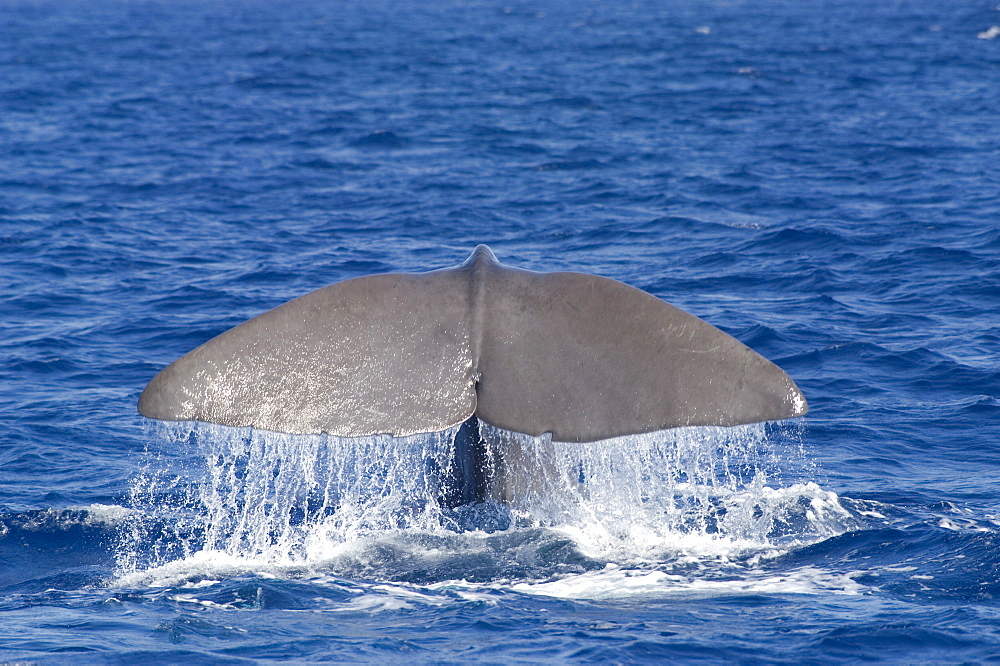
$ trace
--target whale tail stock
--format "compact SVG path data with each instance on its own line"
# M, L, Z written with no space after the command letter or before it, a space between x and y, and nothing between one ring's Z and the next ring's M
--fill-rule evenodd
M687 425L727 425L782 419L806 414L807 404L799 388L780 368L713 326L642 291L611 279L579 273L538 273L500 265L488 247L481 245L460 266L419 274L386 274L347 280L304 295L224 332L169 365L151 380L138 400L140 414L161 420L194 420L292 433L322 433L350 437L385 433L398 436L443 430L475 417L494 426L531 435L549 434L556 441L590 441Z

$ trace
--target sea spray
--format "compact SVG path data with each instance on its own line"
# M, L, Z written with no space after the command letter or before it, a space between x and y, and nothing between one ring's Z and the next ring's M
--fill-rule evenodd
M715 552L722 548L760 549L809 542L844 531L852 519L835 496L800 476L807 468L801 446L789 445L770 432L767 423L730 427L690 427L584 443L555 442L544 436L532 437L483 426L483 435L506 462L498 493L508 501L518 524L550 527L571 534L589 556L614 561L657 560L681 548Z
M698 557L786 548L844 531L852 520L834 495L795 475L802 462L801 447L790 446L767 425L686 428L588 443L563 443L482 426L491 495L498 499L453 509L440 501L455 465L455 429L403 438L384 436L341 438L323 435L293 435L196 423L156 424L145 472L133 481L129 500L135 510L123 524L118 563L123 575L180 560L213 554L228 562L236 560L272 567L315 567L357 569L360 560L367 575L379 577L378 557L394 558L402 571L431 558L452 563L433 569L446 578L449 571L463 577L473 552L510 576L553 571L537 552L559 552L560 564L588 570L603 563L657 563L683 552ZM490 566L483 565L476 575L489 579ZM522 558L527 543L536 551Z
M439 479L452 463L455 429L405 438L385 436L342 438L320 435L296 435L199 423L157 423L154 434L158 454L150 454L146 471L131 483L129 503L139 511L125 528L118 562L124 570L153 566L199 551L212 551L274 564L307 562L323 554L312 552L312 545L322 549L329 543L353 541L392 530L437 530L442 522L437 501Z

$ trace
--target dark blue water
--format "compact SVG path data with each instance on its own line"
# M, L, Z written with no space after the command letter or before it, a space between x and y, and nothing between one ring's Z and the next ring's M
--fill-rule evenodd
M479 2L39 2L0 1L0 659L69 662L404 661L986 661L1000 658L1000 31L995 1L976 2ZM797 422L724 431L701 429L588 445L560 453L593 473L587 496L567 496L554 487L521 506L442 514L427 504L419 470L436 439L352 441L149 424L134 411L139 392L160 368L211 336L302 293L352 276L453 266L484 241L510 266L602 274L638 286L725 329L790 372L810 400L812 413Z

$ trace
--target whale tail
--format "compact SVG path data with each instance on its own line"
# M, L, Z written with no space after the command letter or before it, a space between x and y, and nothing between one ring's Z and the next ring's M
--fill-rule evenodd
M503 266L486 246L479 246L461 266L419 274L384 274L349 280L304 295L231 329L176 360L152 379L141 395L138 407L143 416L165 420L194 420L292 433L325 433L348 437L385 433L398 436L443 430L475 416L493 426L532 435L547 433L556 441L590 441L687 425L732 425L805 415L808 404L797 386L781 369L724 332L644 292L611 279L576 273L539 273Z

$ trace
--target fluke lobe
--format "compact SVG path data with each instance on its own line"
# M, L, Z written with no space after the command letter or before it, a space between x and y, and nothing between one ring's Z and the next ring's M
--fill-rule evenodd
M302 296L235 327L186 354L156 375L144 390L137 405L142 415L161 420L193 420L291 433L325 433L347 437L381 434L404 435L445 430L475 416L493 426L532 435L549 433L555 441L589 441L691 425L732 425L805 415L808 404L797 386L781 369L724 332L640 290L611 279L579 273L540 273L503 266L487 246L481 244L461 266L419 274L383 274L344 281Z

